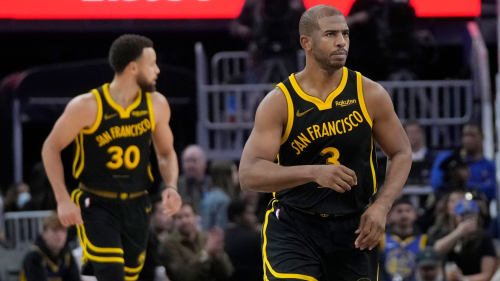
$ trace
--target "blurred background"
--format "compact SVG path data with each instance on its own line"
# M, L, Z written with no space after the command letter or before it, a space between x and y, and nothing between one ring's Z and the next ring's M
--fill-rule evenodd
M154 41L160 72L157 88L169 100L172 110L171 125L181 168L179 186L192 184L201 195L187 193L182 196L190 200L200 229L209 230L216 226L233 232L230 236L247 235L231 228L238 224L242 229L258 229L270 196L240 191L236 173L243 146L252 129L255 110L265 94L292 72L300 71L306 62L298 40L298 20L305 9L318 4L330 4L343 12L350 28L351 43L347 66L382 84L393 99L396 112L404 125L413 149L413 167L403 193L403 207L409 204L416 217L396 216L388 222L388 235L402 236L400 240L427 233L431 246L457 229L460 221L454 221L456 203L462 198L479 202L480 227L496 246L499 236L497 183L500 122L495 122L500 103L495 98L496 80L498 69L498 3L494 0L173 0L2 0L0 4L0 199L0 249L0 280L17 280L22 259L39 231L43 231L43 219L56 205L40 159L43 142L70 99L113 79L113 73L106 59L112 41L124 33L145 35ZM430 280L417 275L418 246L414 253L390 255L387 248L381 258L387 280ZM248 260L238 260L241 243L226 241L224 250L230 255L234 270L232 280L261 280L246 273L263 266L248 267ZM73 145L63 152L68 189L78 186L71 176ZM166 232L175 232L174 218L167 222L155 221L160 245ZM495 253L494 266L486 272L460 269L463 275L483 274L480 280L489 280L497 266ZM157 276L165 277L175 270L160 262L153 267ZM433 249L444 253L441 261L461 262L439 243ZM383 185L386 159L379 150L378 172L379 182ZM412 225L410 236L399 233L406 223ZM223 193L217 200L205 195L216 189ZM154 198L162 183L158 180L149 192ZM69 229L70 248L77 248L73 231ZM213 212L222 214L223 219L209 218ZM450 202L453 192L459 192L456 202ZM256 218L244 218L247 210ZM224 280L228 278L217 276L210 280ZM162 179L156 168L155 179ZM440 225L446 225L446 229L435 229ZM403 264L409 258L414 264ZM464 230L461 237L471 235Z

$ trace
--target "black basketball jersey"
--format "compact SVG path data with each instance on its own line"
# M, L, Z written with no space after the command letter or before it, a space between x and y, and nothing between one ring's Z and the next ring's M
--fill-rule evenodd
M76 146L73 167L73 175L89 188L107 191L120 192L134 192L148 189L153 179L150 166L151 140L151 134L154 129L154 117L150 93L139 92L135 101L126 110L114 102L109 93L109 83L91 91L95 96L98 107L97 120L91 128L82 130L75 139Z
M372 133L372 122L365 105L362 88L362 77L360 73L349 70L344 67L340 85L327 98L325 102L304 92L298 84L293 74L278 86L284 93L287 101L288 113L288 122L282 139L278 157L279 164L283 166L341 164L351 169L356 173L358 185L342 194L328 188L324 188L313 182L280 191L274 194L281 203L286 204L308 211L323 214L344 214L362 211L369 202L369 198L376 193L376 153Z

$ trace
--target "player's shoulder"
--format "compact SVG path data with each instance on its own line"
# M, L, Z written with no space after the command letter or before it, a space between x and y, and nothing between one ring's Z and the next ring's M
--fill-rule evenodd
M162 94L156 91L155 92L147 93L148 94L152 97L151 98L153 104L166 105L168 106L168 102L166 97Z
M95 109L97 108L97 104L98 102L95 94L91 92L87 93L81 94L75 97L69 102L67 106L67 110L70 110L83 111Z
M268 93L264 99L263 98L262 104L268 104L271 106L279 106L282 104L286 105L286 99L285 94L281 88L277 86L275 88Z
M383 95L387 95L387 91L384 89L382 85L372 80L367 77L362 75L362 86L364 95L373 96L377 97L378 96Z

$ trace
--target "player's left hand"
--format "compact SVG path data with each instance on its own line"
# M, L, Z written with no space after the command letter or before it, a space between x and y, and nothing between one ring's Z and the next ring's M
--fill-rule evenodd
M178 212L180 208L182 205L182 200L177 190L171 187L167 187L162 193L162 204L167 208L162 212L169 215L173 215Z
M355 247L363 250L367 248L370 250L377 246L385 230L386 220L388 209L384 206L381 205L376 202L369 207L361 217L360 223L358 228L354 233L359 235L355 242Z

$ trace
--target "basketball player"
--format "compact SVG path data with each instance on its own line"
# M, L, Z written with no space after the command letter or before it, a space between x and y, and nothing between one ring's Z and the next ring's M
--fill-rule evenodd
M78 234L83 248L83 275L95 275L99 281L112 281L137 280L144 263L148 234L151 204L146 191L153 179L149 162L151 141L155 144L160 171L166 184L166 189L162 192L163 202L166 206L166 212L171 215L177 212L181 205L181 199L176 188L178 173L177 157L173 147L173 137L169 124L171 112L167 101L163 95L155 91L156 80L159 73L152 41L146 37L135 35L123 35L114 41L110 49L109 60L115 72L114 81L72 99L57 122L44 144L42 152L43 161L58 204L58 214L64 226L77 225ZM64 180L62 163L60 152L74 140L76 144L76 152L73 164L73 174L80 182L80 187L69 196Z
M344 17L336 8L326 5L319 5L311 8L302 15L299 26L301 45L306 53L306 66L304 70L292 75L267 95L257 110L254 128L243 152L240 169L241 185L243 189L264 192L274 192L274 198L269 205L263 228L262 242L265 274L264 280L327 280L338 281L377 280L378 270L376 246L384 232L387 214L406 180L411 164L411 150L408 140L387 93L380 85L356 72L344 67L349 47L349 30ZM377 192L375 172L376 168L375 140L389 158L386 180L383 188ZM370 198L377 193L377 198L370 206ZM278 154L278 165L273 163Z

